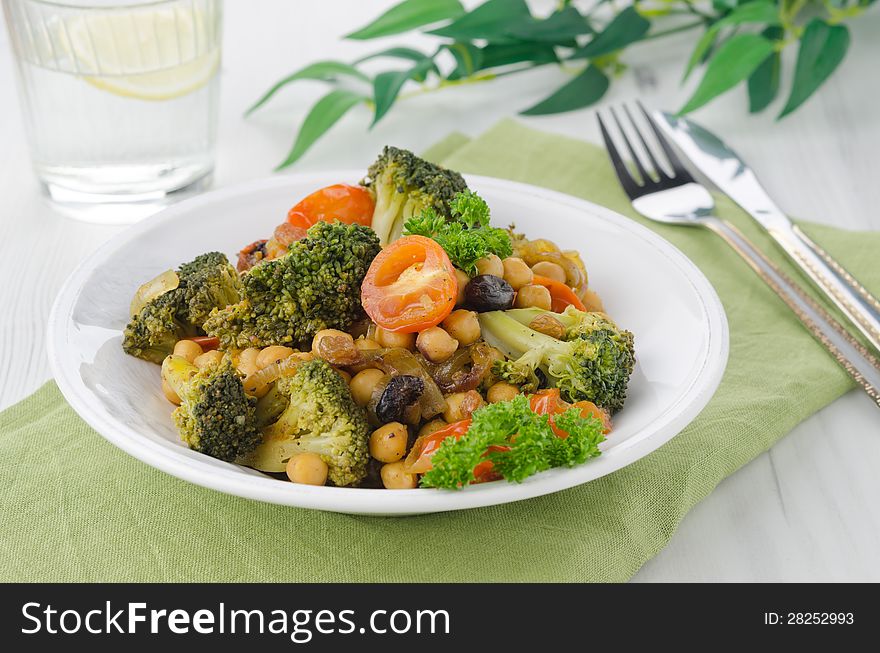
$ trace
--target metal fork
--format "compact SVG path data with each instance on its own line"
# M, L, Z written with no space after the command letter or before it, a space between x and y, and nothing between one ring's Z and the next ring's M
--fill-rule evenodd
M612 164L625 192L629 197L635 210L646 218L663 223L707 228L723 238L796 315L798 319L880 408L880 362L835 318L772 262L733 225L714 216L714 201L710 193L691 176L644 107L639 103L639 111L662 155L649 145L644 129L640 129L628 106L622 106L631 133L635 136L644 154L639 155L616 111L610 108L611 117L637 176L632 173L617 147L601 114L597 113L598 123ZM665 158L666 170L659 162L658 158Z

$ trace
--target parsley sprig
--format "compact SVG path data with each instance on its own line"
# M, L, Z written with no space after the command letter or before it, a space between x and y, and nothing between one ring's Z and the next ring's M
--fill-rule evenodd
M506 230L489 226L489 208L485 201L472 190L457 194L450 204L451 220L450 222L431 208L424 210L421 214L406 221L404 227L404 235L419 235L431 238L443 247L454 266L458 267L470 276L477 275L476 261L491 254L497 254L502 259L512 254L512 247L510 235Z
M532 411L526 395L519 395L510 401L490 404L474 412L472 424L466 434L459 438L446 438L432 457L432 469L423 475L421 481L422 486L452 489L458 489L474 481L473 469L484 460L492 461L494 471L510 482L521 482L533 474L556 467L573 467L601 454L598 446L604 439L602 422L594 417L582 417L578 409L573 408L553 417L557 428L567 433L569 437L561 438L554 432L548 415L539 415Z

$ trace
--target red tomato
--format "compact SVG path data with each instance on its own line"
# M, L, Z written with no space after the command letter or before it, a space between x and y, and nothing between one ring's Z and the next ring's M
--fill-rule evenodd
M551 310L555 312L563 312L567 306L572 305L578 310L585 311L586 307L580 299L567 284L545 277L538 275L534 275L533 279L533 283L548 288L551 296Z
M500 474L494 471L494 463L490 460L486 460L477 464L473 470L474 480L472 483L480 483L494 481L503 478ZM488 448L487 453L503 451L509 451L511 447L497 445L493 445Z
M607 434L611 431L612 425L610 416L607 411L597 406L593 403L588 401L580 401L573 404L573 407L580 409L582 417L586 418L591 416L600 420L603 425L603 434Z
M362 304L367 314L377 325L389 331L403 333L413 333L437 325L451 313L457 297L458 285L454 269L446 253L439 244L429 238L414 235L401 238L384 248L373 261L362 284Z
M431 458L444 440L449 437L460 438L467 432L473 420L469 419L454 422L439 430L427 435L419 437L414 443L405 461L404 472L409 473L424 473L432 469Z
M374 201L369 191L363 187L344 184L336 184L321 189L311 194L290 209L287 219L289 223L297 227L307 228L320 221L330 221L339 220L347 224L359 224L370 227L374 208Z
M200 345L204 351L216 349L219 347L220 342L218 337L206 336L189 337L188 339Z
M558 388L553 388L540 391L529 398L531 410L540 415L549 414L551 427L558 437L566 438L568 434L556 427L553 416L562 413L573 407L579 409L581 416L585 418L593 416L603 423L603 433L608 434L611 429L611 422L609 414L591 402L587 401L581 401L574 404L570 404L561 399Z
M461 438L468 430L473 420L467 419L452 423L440 430L417 439L406 459L404 469L406 473L426 473L432 469L431 459L444 440L451 437L457 439ZM476 465L473 472L475 478L474 483L488 482L500 479L500 475L493 471L494 464L489 460L485 460ZM488 448L487 453L495 451L507 451L510 447L493 445Z

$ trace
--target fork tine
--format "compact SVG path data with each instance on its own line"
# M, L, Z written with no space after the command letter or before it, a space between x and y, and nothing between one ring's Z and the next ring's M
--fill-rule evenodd
M622 106L630 123L649 159L659 179L671 179L659 162L653 151L649 146L642 132L639 128L631 113L628 105L625 102Z
M621 185L628 196L632 199L639 196L642 192L641 188L635 182L625 164L622 160L617 149L614 144L599 111L596 114L600 129L601 134L611 161Z
M679 158L674 151L656 123L644 107L641 102L637 100L636 103L645 119L655 136L657 141L672 167L675 176L687 181L693 181L693 177L684 166Z
M653 180L653 175L649 174L635 150L627 135L614 107L610 107L610 112L617 126L619 132L633 162L642 178L643 184L646 184ZM631 124L638 134L635 123ZM658 167L655 161L654 166Z

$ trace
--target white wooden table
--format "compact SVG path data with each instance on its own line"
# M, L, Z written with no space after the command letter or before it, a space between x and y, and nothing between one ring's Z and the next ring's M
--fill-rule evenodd
M776 446L725 481L687 516L667 548L638 573L637 581L733 581L880 580L880 415L868 399L853 392L803 423ZM744 92L736 92L696 114L702 123L721 132L756 168L768 189L785 210L804 219L855 229L880 229L880 110L880 80L876 72L880 10L852 24L854 39L847 60L817 97L791 117L777 124L771 111L759 117L747 117ZM392 1L337 0L307 3L263 0L258 3L226 2L221 115L215 187L267 175L285 155L294 137L294 126L321 91L319 83L300 83L249 121L242 118L243 110L276 79L310 61L326 58L352 59L385 44L342 42L337 37L370 20ZM0 34L0 250L3 279L0 290L0 409L25 397L49 378L44 342L45 322L55 294L72 267L120 229L79 223L60 217L42 204L29 165L14 84L13 61L4 28ZM354 110L297 166L296 170L366 166L383 144L392 143L419 151L454 129L475 135L518 107L530 106L565 78L562 73L548 71L412 98L369 133L367 110ZM625 55L632 69L608 94L605 104L640 97L652 107L678 108L687 94L677 83L694 38L683 35L639 45ZM599 142L591 109L568 114L523 120L531 126Z

